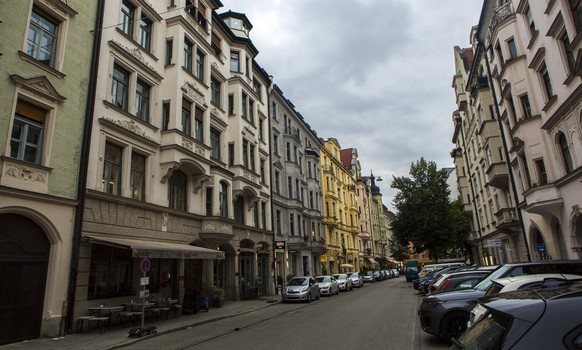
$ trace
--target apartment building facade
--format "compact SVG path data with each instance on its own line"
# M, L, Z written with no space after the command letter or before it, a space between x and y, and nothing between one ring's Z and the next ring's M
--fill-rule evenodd
M580 139L582 125L581 112L580 53L582 25L582 4L578 1L556 1L544 2L524 1L485 1L479 24L475 32L475 39L482 54L486 69L484 73L493 83L492 89L495 111L502 122L501 139L505 139L511 172L508 181L513 181L520 215L524 247L516 248L531 260L570 258L580 258L582 235L582 215L580 209L580 177L582 173L582 145ZM490 182L495 176L489 176Z
M42 336L56 336L62 332L62 321L67 312L67 301L79 190L79 171L89 85L94 26L98 11L96 2L72 1L33 0L27 1L5 1L0 4L0 27L4 33L0 47L0 73L2 77L0 92L0 219L2 234L0 242L0 296L2 303L0 310L0 345Z
M274 85L270 97L272 172L272 197L275 241L277 246L276 253L276 275L284 278L289 275L320 275L322 271L322 256L325 252L325 236L323 228L320 157L321 143L315 133L277 85Z
M143 260L148 258L149 293L160 298L182 298L188 292L211 297L213 287L222 289L227 300L252 298L271 293L273 287L271 277L272 250L267 95L271 80L255 60L258 51L248 36L253 26L244 14L230 12L219 14L220 1L193 1L149 2L137 0L118 0L105 3L100 45L94 116L92 127L86 196L76 292L76 315L84 312L86 306L101 302L113 303L136 297Z

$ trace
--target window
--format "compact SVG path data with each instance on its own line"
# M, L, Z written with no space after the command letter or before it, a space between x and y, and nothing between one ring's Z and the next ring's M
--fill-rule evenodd
M166 48L165 65L171 65L173 60L173 40L171 39L167 39L166 42Z
M210 135L211 155L210 153L211 158L213 158L217 160L220 160L220 132L213 128L211 128L210 131Z
M135 8L128 0L123 0L121 6L121 11L120 28L122 32L131 37L133 36L133 28L135 12Z
M254 118L254 102L253 100L249 98L249 112L248 114L249 118L249 122L253 124L255 123Z
M132 198L137 200L144 201L145 199L145 173L146 157L140 154L133 152L132 154L131 163L130 186Z
M14 119L12 129L10 144L11 151L10 156L12 158L37 164L41 164L44 139L44 132L46 120L46 111L22 100L18 100Z
M294 218L294 214L291 213L289 219L289 223L290 235L293 236L295 235L295 227Z
M140 46L146 50L147 52L151 51L152 28L152 21L148 18L147 17L142 15L142 17L140 21L140 31L139 40Z
M228 165L233 166L234 164L235 150L234 143L229 143L228 146Z
M524 115L524 119L528 119L532 117L531 107L529 99L527 94L523 94L525 95L520 96L520 100Z
M276 193L280 193L280 172L277 170L275 170L275 191Z
M248 148L248 141L244 140L243 141L243 149L242 147L243 155L243 164L247 169L249 165L248 156L249 151Z
M550 77L545 62L544 62L540 68L538 72L540 75L542 79L545 90L546 96L548 100L552 98L554 95L553 87L552 86Z
M263 229L267 229L267 203L265 202L261 202L261 221L262 227Z
M128 296L136 294L132 287L132 263L131 250L96 244L93 244L91 252L91 263L89 271L87 294L88 299L104 298L124 296Z
M261 182L264 183L265 183L266 179L265 174L265 160L261 159L260 162L260 174Z
M568 142L565 135L563 133L559 133L558 138L558 142L560 149L561 154L562 156L562 160L564 163L564 167L566 171L566 173L571 173L574 169L572 158L570 153L569 148Z
M274 134L273 137L273 151L275 155L279 155L278 148L279 148L278 143L278 135Z
M261 99L261 85L257 80L253 80L253 90Z
M221 39L213 32L212 31L211 38L211 43L213 50L214 55L219 56L220 56L222 52L221 47Z
M274 102L272 102L272 117L275 119L277 119L277 104Z
M235 223L243 225L245 224L244 207L244 199L242 196L238 196L234 202L234 217Z
M526 11L527 20L529 29L530 30L530 34L532 38L536 36L537 32L537 31L533 17L531 13L531 9L528 7Z
M216 78L212 77L211 78L211 84L210 88L211 92L211 102L216 105L220 107L221 91L221 84Z
M281 210L276 210L276 224L275 222L276 228L276 233L278 234L282 234L282 227L281 214L282 214Z
M250 145L250 149L249 158L250 168L253 172L256 170L255 161L255 147L254 145Z
M228 186L226 182L220 182L219 203L219 213L221 217L228 217Z
M263 141L264 139L264 135L263 137L264 131L264 121L265 120L261 119L259 121L259 134L258 136L260 141Z
M259 203L257 202L256 201L253 207L253 215L254 227L259 228Z
M229 94L228 97L228 115L234 115L234 96L233 94Z
M539 159L534 161L536 167L539 184L540 185L544 185L548 183L547 177L547 173L545 167L543 159Z
M207 187L206 190L206 214L207 216L211 216L212 214L212 204L213 188L211 187Z
M242 107L241 116L246 119L248 115L248 107L247 103L248 97L243 91L242 96Z
M577 32L579 33L582 29L582 0L570 0L570 5L573 17Z
M104 158L103 177L102 179L104 187L104 192L111 194L117 195L121 195L121 177L122 155L122 148L111 143L107 142L106 144Z
M293 198L293 188L292 177L288 176L287 180L288 188L288 198Z
M171 177L169 181L169 208L185 211L187 210L187 178L186 174L179 170L173 172Z
M146 122L149 122L149 116L150 94L150 86L145 83L140 79L137 79L136 90L136 98L135 102L136 106L136 116L140 119Z
M205 57L204 53L200 50L196 50L196 62L195 77L202 81L204 80L204 65Z
M182 105L182 132L187 135L191 137L191 104L188 100L183 100Z
M235 51L231 51L230 56L230 71L233 72L240 72L240 61L239 52Z
M289 142L287 142L286 145L286 159L287 161L291 161L291 146Z
M183 67L187 70L191 72L192 72L192 68L193 50L193 45L189 40L185 39L184 46L184 60Z
M575 61L574 53L570 47L571 44L567 33L565 29L564 28L563 32L559 38L559 42L560 42L562 47L561 48L565 57L566 60L568 73L572 73L574 71Z
M36 9L32 10L28 33L27 50L28 55L49 66L54 67L55 63L55 58L57 51L58 28L58 24L55 20L50 19Z
M195 139L201 142L203 142L203 110L197 107L195 107L195 135L194 134Z
M116 106L126 111L128 110L128 96L129 76L129 72L119 66L115 64L113 69L112 86L112 103Z
M164 131L168 130L169 125L170 113L170 102L168 101L164 101L162 105L162 131Z
M514 59L518 57L517 50L514 38L510 38L507 42L509 52L510 56L510 59Z

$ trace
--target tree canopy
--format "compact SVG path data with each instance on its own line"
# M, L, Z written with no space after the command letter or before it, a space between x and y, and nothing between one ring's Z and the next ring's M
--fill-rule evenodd
M413 253L419 253L427 251L432 261L458 254L460 247L464 245L467 237L468 228L462 220L464 218L461 213L456 212L449 200L450 191L448 187L446 169L438 169L435 163L422 158L415 163L411 163L410 177L394 177L390 187L399 190L394 198L393 204L397 212L392 223L393 239L399 246L408 246L411 242Z

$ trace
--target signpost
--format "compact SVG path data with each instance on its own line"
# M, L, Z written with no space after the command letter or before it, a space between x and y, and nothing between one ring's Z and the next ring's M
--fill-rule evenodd
M146 276L146 273L151 269L151 263L149 259L145 258L140 262L140 269L144 275L140 280L140 285L142 286L142 290L140 292L140 299L142 299L142 313L141 328L144 329L145 313L145 306L146 300L145 298L149 297L149 290L145 288L149 283L149 277Z

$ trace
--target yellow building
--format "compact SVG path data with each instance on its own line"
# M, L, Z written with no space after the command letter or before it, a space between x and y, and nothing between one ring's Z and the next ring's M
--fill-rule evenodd
M342 165L340 153L341 148L337 139L331 138L322 142L324 146L321 150L321 168L323 176L322 192L324 207L324 219L327 248L325 256L325 268L329 274L356 270L359 262L357 241L358 235L358 219L356 201L354 176Z

